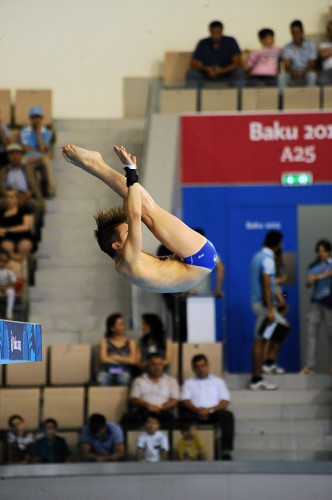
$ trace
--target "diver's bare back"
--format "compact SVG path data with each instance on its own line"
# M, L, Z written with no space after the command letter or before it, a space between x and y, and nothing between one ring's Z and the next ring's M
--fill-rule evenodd
M142 251L139 258L133 265L124 260L123 255L115 259L115 267L118 273L122 275L126 280L135 285L148 291L159 293L176 293L185 291L193 288L209 274L210 270L206 268L187 264L177 257L173 258L162 259Z

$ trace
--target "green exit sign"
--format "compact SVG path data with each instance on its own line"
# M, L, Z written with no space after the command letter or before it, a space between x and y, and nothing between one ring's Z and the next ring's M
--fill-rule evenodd
M281 180L281 184L284 186L307 186L312 184L313 182L313 176L311 172L299 172L293 173L290 172L286 173L282 173Z

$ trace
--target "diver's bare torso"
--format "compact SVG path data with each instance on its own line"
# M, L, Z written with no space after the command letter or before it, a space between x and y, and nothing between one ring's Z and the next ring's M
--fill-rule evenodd
M175 256L171 256L168 258L159 258L151 254L141 252L139 257L134 264L129 263L121 256L115 258L115 267L118 273L122 275L126 280L135 285L148 291L159 293L176 293L185 291L193 288L208 275L211 271L207 268L185 264L182 260Z

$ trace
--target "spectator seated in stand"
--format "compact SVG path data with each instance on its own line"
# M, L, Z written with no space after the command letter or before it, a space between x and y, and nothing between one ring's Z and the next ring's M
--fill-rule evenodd
M81 455L83 461L110 462L123 460L125 455L124 436L120 426L112 422L107 422L105 416L98 414L92 414L89 419L88 425L83 428L81 436Z
M184 461L191 461L204 460L206 459L206 455L203 441L199 437L197 425L195 421L188 420L181 425L181 431L182 437L178 441L176 445L176 451L175 455L177 460Z
M146 373L136 378L133 382L129 397L129 410L123 417L121 423L124 428L140 428L146 420L148 413L153 412L159 415L162 428L171 428L175 426L177 420L174 414L174 411L178 404L179 392L179 388L176 379L164 373L164 361L162 356L158 353L150 353L148 357L146 368Z
M212 21L209 26L210 36L199 41L192 56L191 67L187 74L187 84L192 87L203 86L207 84L215 84L227 86L235 86L239 87L243 85L244 75L241 65L241 52L237 42L233 37L223 35L223 24L219 21Z
M145 423L145 430L138 437L136 443L136 457L137 461L143 461L151 463L156 462L165 461L168 457L169 445L168 438L164 433L160 431L160 417L158 413L149 412L147 415Z
M326 32L327 37L325 42L320 43L319 48L319 56L322 68L320 75L320 83L323 85L332 85L332 18L330 18L327 23Z
M41 185L43 194L48 198L54 198L56 194L56 183L53 168L51 147L52 145L52 133L47 127L43 125L43 116L44 114L42 108L38 106L33 106L29 111L30 125L23 127L20 136L20 141L26 154L24 158L24 164L32 167L41 172Z
M284 63L285 72L279 74L279 86L283 88L289 85L295 85L304 86L302 85L312 86L316 85L317 79L316 64L317 66L317 48L314 43L305 38L303 25L300 20L296 20L291 23L290 28L293 41L285 45L282 51L282 59Z
M32 433L27 432L24 419L19 415L12 415L8 420L8 424L9 430L7 434L8 456L8 464L26 464L34 462L34 451L35 439Z
M149 313L142 314L142 327L143 335L139 342L139 346L140 366L142 370L145 370L147 363L148 354L158 352L163 357L165 370L167 369L171 362L171 343L167 340L161 319L157 315Z
M56 420L49 418L43 424L44 436L37 439L36 442L35 452L37 461L41 463L57 463L72 462L73 460L72 454L68 447L67 443L65 439L57 435L58 425Z
M98 384L103 386L112 385L121 385L126 386L130 384L135 371L137 360L137 345L135 340L131 339L126 336L126 325L123 317L120 313L116 313L109 316L106 321L106 330L104 338L100 341L100 362L104 365L104 369L97 374L97 380Z
M4 296L6 300L6 310L5 319L9 320L13 320L13 313L15 302L16 292L15 287L16 281L16 277L14 273L8 267L9 257L8 253L0 249L0 297Z
M232 460L231 453L233 449L234 431L234 419L233 415L227 408L230 401L230 393L224 380L220 377L215 376L209 373L209 366L207 357L201 353L192 358L192 367L195 377L185 380L182 390L181 399L181 420L193 419L197 424L212 424L221 429L221 447L223 460Z
M33 252L38 248L33 233L33 217L27 208L20 206L17 191L9 187L5 192L5 208L0 210L0 248L8 252L11 259L21 263L27 269Z
M0 111L0 167L4 165L6 165L7 161L6 149L10 142L10 131L8 127L4 122L3 124L1 113L1 108Z
M258 33L258 38L263 48L252 51L247 50L242 53L246 58L243 62L243 66L248 75L247 83L249 87L264 86L277 86L278 82L279 62L281 51L282 50L274 45L274 31L268 28L263 28Z
M327 338L327 345L329 365L329 374L332 375L332 258L331 254L332 250L332 246L330 241L325 239L320 239L315 246L316 258L309 265L306 286L312 289L310 303L306 317L306 332L305 365L301 371L302 374L314 374L316 365L316 355L317 341L323 325Z
M6 188L12 188L17 190L19 202L19 206L26 207L34 216L35 229L39 231L42 225L45 208L45 203L41 193L35 170L29 165L23 165L23 150L21 145L17 143L11 143L6 149L8 161L5 167L0 169L0 207L5 206L4 196Z

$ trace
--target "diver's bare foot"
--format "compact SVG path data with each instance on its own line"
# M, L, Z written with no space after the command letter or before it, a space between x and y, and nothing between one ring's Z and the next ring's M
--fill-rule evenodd
M101 156L99 152L87 150L83 148L69 144L62 146L62 153L65 160L72 164L81 168L90 173L94 173L94 171L103 161Z
M132 164L136 165L136 156L132 155L126 151L125 147L123 146L118 146L114 145L113 149L122 163L122 164L127 165Z

